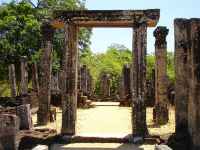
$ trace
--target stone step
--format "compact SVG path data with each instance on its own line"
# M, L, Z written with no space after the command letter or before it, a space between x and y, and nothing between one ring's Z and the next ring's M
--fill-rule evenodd
M71 135L64 135L63 138L64 143L138 143L155 144L159 144L159 140L155 138L147 138L143 139L142 137L134 137L130 134L126 135L128 134L92 134L87 133L83 134Z

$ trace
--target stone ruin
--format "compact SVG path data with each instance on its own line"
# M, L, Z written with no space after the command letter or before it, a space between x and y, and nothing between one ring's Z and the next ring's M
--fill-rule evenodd
M34 88L39 92L38 111L38 124L46 124L50 121L51 111L50 102L51 98L52 76L52 55L53 35L56 28L64 28L64 37L63 64L61 73L62 107L62 126L61 135L76 135L76 127L77 95L77 87L86 92L87 82L84 81L84 88L79 86L83 85L76 82L83 76L78 77L78 31L78 27L133 27L133 51L132 64L130 70L130 90L132 105L132 133L133 137L138 136L146 136L148 133L146 122L146 107L145 103L146 97L146 51L147 27L155 27L159 19L159 10L122 11L118 10L106 11L92 11L84 10L80 11L53 11L53 20L51 24L45 23L41 26L42 34L42 47L40 81L40 87L34 84ZM176 138L184 134L183 138L189 138L188 142L184 143L186 147L193 147L199 150L200 146L199 138L200 140L199 109L199 85L200 51L200 19L175 19L174 23L175 33L175 100L176 122L176 133L169 139L168 143L171 147L178 148L173 144L179 142ZM162 124L168 122L168 112L167 97L166 52L167 48L166 37L169 30L165 27L157 27L154 33L156 39L155 46L156 63L155 70L155 81L151 86L155 86L156 107L154 111L156 122ZM0 148L12 146L17 150L18 142L20 121L18 117L14 116L1 114L0 135ZM22 65L21 72L24 73L22 81L23 86L21 93L26 94L28 90L27 84L26 67L26 58L22 56L21 61ZM13 66L9 66L10 81L11 85L12 97L16 97L16 86ZM9 138L8 140L13 143L10 145L6 145L5 136ZM105 81L109 80L105 72ZM84 74L88 74L88 70L84 70ZM56 88L59 87L56 80ZM124 94L121 88L121 96ZM121 87L123 82L121 77ZM4 125L9 123L9 127ZM108 91L105 96L109 95ZM4 134L7 130L8 133ZM86 81L88 79L84 77Z

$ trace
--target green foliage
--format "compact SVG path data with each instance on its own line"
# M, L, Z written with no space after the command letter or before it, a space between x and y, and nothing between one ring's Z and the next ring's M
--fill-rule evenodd
M93 78L93 85L94 89L93 89L95 93L100 94L102 93L102 84L103 80L102 79L104 70L108 70L107 71L111 78L111 93L114 94L118 93L119 85L119 77L121 76L122 70L123 65L126 64L130 65L131 59L131 51L128 49L124 47L124 49L116 49L118 48L117 45L113 45L109 47L106 53L107 54L102 53L98 54L94 54L91 52L90 51L90 55L85 56L84 58L80 59L80 63L81 65L86 64L87 66L90 70L90 72Z

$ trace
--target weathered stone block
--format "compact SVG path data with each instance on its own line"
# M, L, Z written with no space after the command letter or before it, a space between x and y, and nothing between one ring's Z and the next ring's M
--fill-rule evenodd
M5 114L1 114L0 117L0 148L2 148L2 150L17 150L19 145L20 139L20 133L19 129L20 125L20 120L18 116Z
M26 56L22 56L20 57L21 67L21 94L23 95L28 93L28 69L27 62L28 60Z
M20 129L22 129L31 130L33 127L31 112L30 104L26 104L28 105L22 105L17 107L16 110L16 115L19 116L20 120Z
M11 91L11 97L14 98L15 98L17 94L16 93L17 89L16 91L16 87L15 72L15 68L14 64L12 64L8 66L9 74L9 79Z

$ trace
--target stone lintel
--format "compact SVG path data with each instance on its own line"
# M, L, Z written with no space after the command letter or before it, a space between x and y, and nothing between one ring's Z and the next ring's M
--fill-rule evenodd
M146 10L77 10L69 11L55 10L53 13L53 18L52 25L56 28L63 28L65 23L73 22L74 23L78 25L78 27L131 27L132 29L134 21L141 23L146 22L146 26L149 27L154 27L157 25L160 15L160 9L148 9Z

